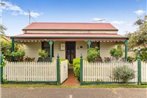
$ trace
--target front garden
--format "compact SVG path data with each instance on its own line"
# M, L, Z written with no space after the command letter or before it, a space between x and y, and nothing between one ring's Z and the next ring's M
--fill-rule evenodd
M126 61L123 57L123 50L121 45L116 45L116 47L112 48L110 51L110 53L111 57L106 57L102 59L100 56L100 50L97 48L89 48L88 51L87 58L82 61L83 62L82 69L80 68L81 66L81 58L75 58L73 61L73 67L74 73L78 80L81 81L81 77L80 72L82 72L82 81L86 82L82 84L91 84L116 83L137 83L138 79L137 81L137 63L135 63L133 62L137 60L137 52L136 54L136 58L135 58L132 60L131 61L129 56L127 59L127 63ZM146 63L146 59L142 58L140 59L145 63L142 63L142 68L141 66L142 73L141 78L142 76L142 83L145 82L145 83L147 82L146 73L146 68L147 70ZM141 58L142 57L146 56L146 52L145 54L143 50L140 54ZM145 55L143 56L141 56L141 55Z

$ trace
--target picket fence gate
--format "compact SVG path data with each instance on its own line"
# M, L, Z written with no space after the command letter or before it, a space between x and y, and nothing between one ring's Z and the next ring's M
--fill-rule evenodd
M60 83L63 83L68 77L68 60L63 60L65 61L61 61L60 66Z

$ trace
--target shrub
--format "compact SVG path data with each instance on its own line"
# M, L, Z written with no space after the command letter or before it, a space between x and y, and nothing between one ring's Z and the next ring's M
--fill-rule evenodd
M33 56L33 58L29 57L25 57L24 60L24 61L28 62L32 62L36 60L35 59Z
M106 63L111 61L111 58L109 57L105 57L104 59L104 63L105 61Z
M25 56L25 52L22 50L17 50L19 51L15 51L11 53L11 56L15 58L13 59L16 61L23 61L23 57Z
M113 79L120 81L124 83L126 83L130 80L134 78L135 78L135 71L127 66L124 65L124 66L114 68L113 71L112 76L113 74Z
M140 56L142 61L147 61L147 48L143 48L142 50L141 48Z
M6 65L5 58L4 56L0 54L0 59L2 60L0 64L0 67L2 67Z
M74 59L73 60L73 65L80 64L80 58L76 58Z
M135 58L134 58L130 56L128 56L127 59L128 62L132 62L135 61Z
M75 58L73 61L73 67L74 75L78 78L76 79L80 80L80 58Z
M100 53L98 48L90 48L88 49L87 60L90 62L95 62L98 57L100 57Z
M48 56L48 52L44 50L39 49L41 50L38 51L38 55L42 58L46 58Z
M122 57L123 53L123 51L120 45L117 45L117 47L110 50L110 52L111 56L115 57L116 59L120 59L118 58Z

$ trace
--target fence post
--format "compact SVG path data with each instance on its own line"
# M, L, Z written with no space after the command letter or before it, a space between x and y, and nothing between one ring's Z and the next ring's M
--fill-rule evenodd
M57 84L61 85L60 84L60 59L58 54L57 56Z
M80 83L82 86L83 80L83 58L81 54L80 61Z
M128 50L128 40L125 40L125 59L127 62Z
M0 55L0 75L1 79L0 77L1 81L1 85L3 82L3 63L2 65L3 61L3 57L1 53Z
M13 36L11 39L12 43L10 44L12 45L11 48L11 52L14 52L15 48L15 41ZM14 61L14 56L13 57L12 55L11 60Z
M141 83L141 64L140 51L140 47L138 50L137 58L138 70L138 85L142 84Z

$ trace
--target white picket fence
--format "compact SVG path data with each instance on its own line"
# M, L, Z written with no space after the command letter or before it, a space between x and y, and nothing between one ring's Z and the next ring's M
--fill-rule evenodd
M134 69L135 73L135 78L128 82L137 82L137 76L138 78L137 70L138 72L137 62L131 63L123 62L119 62L103 63L90 63L84 60L83 63L83 81L88 82L97 82L95 81L100 82L120 82L115 80L112 77L112 72L113 68L117 68L115 67L126 65L133 69ZM142 82L147 82L147 63L142 62L141 71L142 69Z
M68 77L68 60L63 60L65 61L61 61L60 66L60 83L63 83Z
M142 62L141 65L141 78L142 82L147 82L147 62Z
M5 67L3 69L3 73L4 79L6 79L8 81L23 81L21 82L26 81L47 81L45 82L53 81L57 81L57 74L56 61L55 61L51 63L49 62L7 62Z

